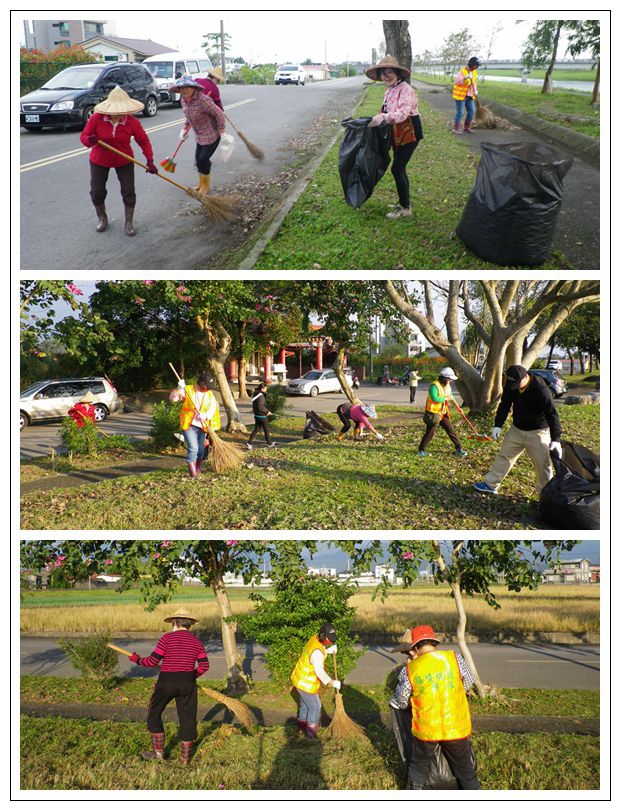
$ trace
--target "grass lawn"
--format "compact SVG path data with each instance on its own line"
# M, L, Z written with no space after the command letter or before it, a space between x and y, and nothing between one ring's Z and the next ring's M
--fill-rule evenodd
M183 464L178 470L137 475L73 488L28 492L21 499L21 529L127 530L136 529L248 529L317 530L321 529L388 530L449 528L454 529L516 529L541 527L537 512L534 467L523 457L505 480L500 497L480 496L472 487L486 473L498 449L498 444L468 440L469 430L459 421L456 426L470 454L467 458L458 458L443 431L434 439L429 458L417 458L416 448L423 431L421 412L404 408L378 408L377 428L388 438L385 446L368 436L363 442L337 441L334 434L249 452L242 468L219 476L208 472L199 480L189 480ZM598 451L600 424L599 406L572 406L561 409L565 437ZM300 437L304 419L288 416L275 422L274 438ZM336 414L327 416L336 425Z
M388 171L368 201L359 209L350 208L345 202L338 172L338 153L340 142L335 144L257 262L257 269L308 269L317 267L327 269L477 269L495 267L471 253L454 233L475 181L477 158L464 141L455 139L443 115L435 111L422 99L419 107L426 134L408 167L411 190L413 217L392 222L385 220L390 205L398 202L392 175ZM373 115L380 110L384 89L370 86L357 116ZM565 258L555 253L542 267L554 269L568 266Z

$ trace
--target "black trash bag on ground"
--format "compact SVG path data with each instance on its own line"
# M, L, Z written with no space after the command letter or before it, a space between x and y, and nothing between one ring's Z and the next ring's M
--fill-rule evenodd
M335 429L332 424L321 418L315 411L306 411L306 422L304 427L303 436L304 439L311 438L315 435L323 435L334 431Z
M456 230L457 236L477 255L494 264L533 266L541 264L547 259L560 210L563 193L563 180L574 159L549 145L530 142L499 144L481 142L481 158L474 187Z
M433 757L430 762L423 789L432 790L458 790L458 785L448 762L443 754L439 745L437 745ZM396 742L403 762L406 768L412 755L412 735L411 731L412 721L412 710L410 705L408 709L396 709L391 707L393 726Z
M562 441L563 454L561 460L555 452L551 454L555 475L541 491L539 507L544 522L558 529L600 529L600 457L586 448L576 444Z
M387 170L390 163L391 127L386 124L375 127L367 127L371 118L365 117L356 119L345 119L341 122L346 131L340 147L339 156L339 172L346 202L353 208L359 208L371 195L375 187Z

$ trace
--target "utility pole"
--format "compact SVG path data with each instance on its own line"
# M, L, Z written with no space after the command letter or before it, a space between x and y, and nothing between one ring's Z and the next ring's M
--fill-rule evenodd
M225 49L225 42L224 21L220 19L220 43L221 53L220 57L221 61L221 68L224 75L224 80L226 77L226 72Z

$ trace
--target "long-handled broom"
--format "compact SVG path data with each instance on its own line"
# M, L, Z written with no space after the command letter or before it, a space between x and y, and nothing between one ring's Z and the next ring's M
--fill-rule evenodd
M241 450L234 445L223 441L208 423L203 422L203 428L208 436L210 444L210 451L208 459L215 473L219 473L238 468L243 463L244 455ZM172 363L168 363L178 381L180 378ZM196 408L195 402L190 394L190 402Z
M341 692L338 689L335 694L335 710L333 718L325 733L325 737L329 739L338 739L354 737L368 741L363 727L351 719L346 713ZM334 676L336 680L338 679L336 657L335 653L333 657L334 669Z
M453 398L452 401L458 413L461 415L468 425L474 432L469 438L474 439L478 441L487 441L491 442L492 440L490 436L478 432L475 427L472 423L467 417L464 412L459 406Z
M172 173L174 173L176 169L176 163L174 159L178 152L185 139L186 138L182 138L179 142L173 154L169 157L164 158L160 163L160 164L165 171Z
M223 703L235 716L240 723L249 731L253 731L252 717L248 707L240 701L225 695L212 688L199 685L202 691L217 702ZM128 657L132 656L131 652L112 643L108 643L107 646L115 651Z
M192 188L185 186L162 174L157 171L157 176L180 189L193 198L201 203L204 213L216 223L221 223L228 222L236 218L237 214L237 201L233 197L200 194ZM97 143L104 148L145 169L147 169L146 165L123 152L99 140Z
M252 156L258 160L263 160L265 156L264 151L251 142L249 140L235 125L225 112L223 111L225 118L235 131L240 139L245 145Z

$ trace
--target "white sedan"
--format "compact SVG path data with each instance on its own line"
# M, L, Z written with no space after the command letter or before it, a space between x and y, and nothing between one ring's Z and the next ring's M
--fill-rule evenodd
M308 395L314 397L320 393L335 392L340 392L341 388L340 383L333 369L327 369L323 370L311 370L301 377L288 382L286 386L286 394L295 394ZM345 377L350 386L352 384L352 378L348 369L345 373Z

